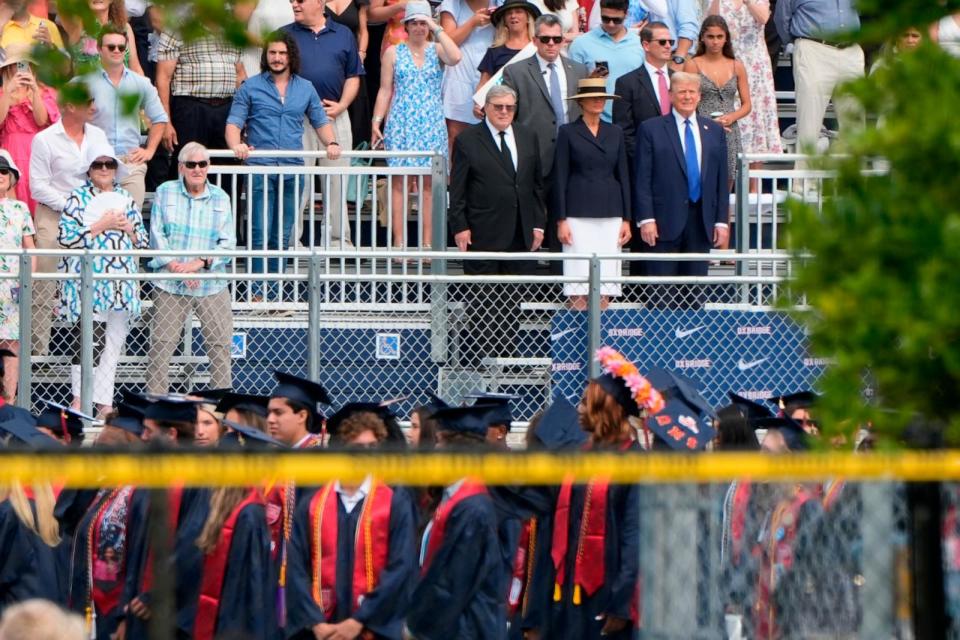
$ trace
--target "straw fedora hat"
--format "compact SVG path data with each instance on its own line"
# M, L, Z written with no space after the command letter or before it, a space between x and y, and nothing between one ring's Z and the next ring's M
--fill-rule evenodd
M567 97L567 100L571 100L587 98L596 98L619 99L620 96L612 94L606 92L606 79L602 78L586 78L578 80L577 90L576 94Z

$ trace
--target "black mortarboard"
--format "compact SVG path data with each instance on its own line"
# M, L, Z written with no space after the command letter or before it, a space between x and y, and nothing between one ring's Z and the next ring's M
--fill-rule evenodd
M83 421L96 422L95 418L76 410L45 399L46 408L36 417L37 425L45 427L49 429L58 436L67 440L66 434L69 434L69 441L76 440L81 443L83 439Z
M138 437L141 436L144 428L143 423L145 408L132 403L120 402L117 407L117 412L115 416L109 420L108 425L119 428L132 434Z
M197 397L216 402L223 398L227 394L232 392L232 388L221 388L217 389L209 388L194 389L187 395Z
M774 417L774 413L766 406L732 392L727 393L733 405L739 407L743 412L747 420L753 420L770 417Z
M156 396L154 400L146 406L143 418L168 422L195 423L197 419L197 407L199 403L195 400L188 399L183 396Z
M788 448L792 451L801 451L809 448L807 441L807 435L800 424L789 417L777 416L775 417L764 418L754 421L753 426L756 429L778 430L781 433Z
M814 405L819 395L816 392L808 390L805 390L778 395L767 399L778 406L781 410L785 409L787 405L793 405L798 408L807 408Z
M330 405L331 400L323 386L319 383L284 372L275 370L274 374L279 384L271 394L270 398L277 397L286 398L312 408L314 412L318 412L317 406L319 403Z
M702 450L716 435L714 424L715 412L711 406L696 389L694 382L676 373L655 367L646 377L664 398L664 408L656 414L647 418L646 425L660 439L676 450Z
M234 431L225 434L220 439L218 445L222 447L238 446L248 448L267 448L271 446L275 446L281 448L285 448L285 444L254 427L228 420L223 420L222 423Z
M475 392L466 396L466 398L474 399L478 403L498 405L499 409L489 414L490 425L506 425L509 431L513 418L510 406L510 402L520 399L516 396L511 394L486 392Z
M431 399L424 407L430 414L441 409L447 408L451 405L437 395L431 392L429 395Z
M266 396L246 394L242 394L230 392L222 396L217 404L216 409L219 412L225 414L232 409L249 412L266 417L268 404L270 398Z
M579 415L575 406L563 396L556 397L551 405L542 415L534 435L543 445L547 450L554 451L569 449L576 449L588 439L588 434L580 427Z
M439 431L450 431L477 435L485 438L488 426L490 424L489 417L490 412L498 410L499 406L485 403L479 403L469 406L448 407L435 412L431 417L437 420Z
M16 418L0 423L0 435L7 434L6 446L18 446L34 449L54 449L62 446L59 441L38 430L34 425L24 418Z
M640 409L635 400L632 393L621 378L608 373L604 373L594 379L595 382L599 384L602 389L612 396L617 403L625 410L628 415L636 416L640 415Z

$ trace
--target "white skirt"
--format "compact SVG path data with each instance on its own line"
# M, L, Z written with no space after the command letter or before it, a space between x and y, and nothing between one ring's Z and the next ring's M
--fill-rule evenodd
M563 253L611 254L621 252L618 243L620 229L623 219L619 217L601 218L580 218L572 217L566 219L572 233L572 244L563 246ZM601 294L605 296L621 296L621 284L606 282L611 279L621 277L621 260L601 260ZM565 260L563 264L564 276L588 279L589 275L589 260ZM565 283L563 293L567 296L583 296L588 295L590 285L578 283Z

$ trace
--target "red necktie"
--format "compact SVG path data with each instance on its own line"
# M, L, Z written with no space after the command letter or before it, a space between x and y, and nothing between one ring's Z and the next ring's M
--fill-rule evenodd
M662 115L667 115L671 109L671 104L669 96L669 90L667 85L666 76L663 70L657 70L658 80L658 86L660 106Z

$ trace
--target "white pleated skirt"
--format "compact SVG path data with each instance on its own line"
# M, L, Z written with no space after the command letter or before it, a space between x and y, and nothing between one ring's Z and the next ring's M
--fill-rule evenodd
M620 228L623 220L619 217L603 218L578 218L572 217L566 219L572 233L572 244L563 246L563 253L582 253L611 254L620 252L618 241ZM612 283L608 280L621 277L622 260L601 260L601 294L605 296L621 296L621 283ZM589 260L565 260L563 264L564 276L582 278L586 280L589 276ZM585 283L564 283L564 296L588 296L589 285Z

